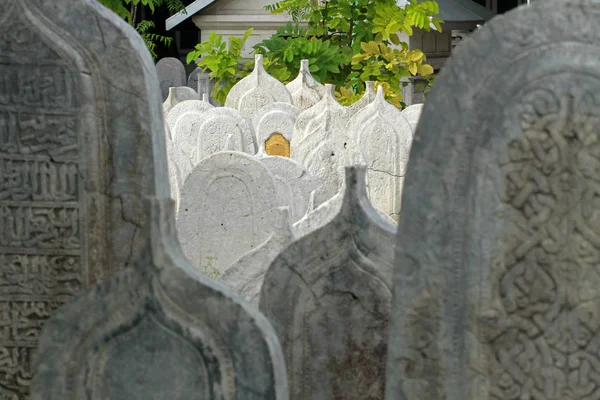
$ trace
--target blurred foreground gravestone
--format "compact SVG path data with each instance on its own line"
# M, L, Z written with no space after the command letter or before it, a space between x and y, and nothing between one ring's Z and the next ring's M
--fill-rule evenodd
M394 227L381 217L368 201L365 184L366 167L350 167L345 169L346 189L340 210L332 221L319 230L312 232L292 243L275 259L266 272L260 295L260 308L273 324L284 349L290 383L290 398L318 400L341 399L382 399L384 394L388 327L391 298L391 287L393 256Z
M448 400L563 399L587 399L600 398L599 359L600 315L600 187L598 181L600 162L600 32L596 26L600 15L600 2L567 0L540 2L495 18L458 47L435 83L419 121L408 165L398 232L386 400L444 399Z
M141 38L123 21L93 0L4 0L0 20L0 71L3 84L0 96L0 227L0 261L3 333L0 342L4 361L0 365L0 397L13 400L27 399L33 361L32 399L52 400L109 399L144 399L287 398L285 370L277 339L267 320L226 288L197 272L183 257L176 238L169 191L160 92L155 68ZM59 309L53 310L75 292L128 266L113 278L80 294ZM50 313L51 317L44 325L35 357L40 328Z

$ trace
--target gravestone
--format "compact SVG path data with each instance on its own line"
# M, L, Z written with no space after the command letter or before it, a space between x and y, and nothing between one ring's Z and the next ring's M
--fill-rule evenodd
M174 87L181 87L186 85L186 78L185 67L179 59L171 57L161 59L157 62L156 67L162 95L162 100L163 102L167 100L169 93L169 88Z
M340 105L333 94L334 85L326 85L328 90L321 101L309 109L304 111L298 116L294 129L291 145L291 158L304 165L310 174L319 181L315 196L315 207L333 197L339 190L343 183L343 168L351 163L354 154L354 147L346 127L347 121L347 108Z
M253 126L255 130L259 149L269 155L286 157L290 157L290 143L293 136L295 122L300 112L298 108L290 104L284 103L274 103L265 106L259 110L253 119Z
M600 396L600 384L597 378L600 299L600 212L598 174L600 164L598 114L600 103L600 33L597 28L600 6L596 1L546 1L518 8L489 22L458 47L440 73L425 105L410 156L398 232L388 374L387 399L491 400L496 399L592 399Z
M216 152L226 149L239 151L254 155L257 151L256 137L253 128L246 118L238 111L227 107L217 107L212 109L201 115L199 122L199 128L192 131L187 137L191 137L195 136L197 159L194 160L194 165L204 158ZM182 129L190 129L183 125Z
M289 92L284 85L265 71L263 64L263 56L259 54L255 56L255 65L251 74L241 80L231 88L226 100L225 106L238 110L247 118L251 120L257 111L266 105L278 102L284 102L292 105L292 98Z
M209 97L215 85L214 81L209 78L209 72L202 72L202 68L198 67L193 71L192 71L188 77L188 87L193 88L199 95L201 99L204 94L211 100L208 100L211 104L217 106L221 105Z
M165 120L172 130L174 128L179 118L184 115L191 112L203 113L213 108L214 107L207 102L202 100L186 100L177 104L172 108L165 113Z
M269 322L228 289L195 272L183 257L175 238L166 164L161 98L156 71L143 41L128 24L93 0L4 0L0 17L0 225L1 316L2 320L0 398L26 400L30 381L33 400L128 399L168 398L173 399L256 398L287 399L287 393L282 354ZM80 294L56 311L75 292L122 270L117 276Z
M375 89L375 81L366 81L365 84L365 91L362 96L359 100L348 107L348 118L352 117L362 110L367 106L372 103L375 99L377 92Z
M294 105L301 110L307 109L318 103L325 94L326 88L314 79L310 73L309 66L309 60L301 60L301 66L298 76L286 86L292 97Z
M200 162L188 177L181 192L181 199L177 224L179 239L186 255L195 266L215 277L219 277L223 271L241 256L265 242L272 234L276 219L276 207L285 206L279 200L274 179L268 169L252 156L244 153L232 151L225 151L211 155Z
M220 278L224 282L235 291L241 295L251 304L258 307L260 292L265 274L269 266L275 259L294 239L291 225L289 212L286 207L281 207L276 210L276 218L273 232L269 238L255 249L247 253L228 267Z
M361 153L368 169L367 180L369 197L374 206L396 220L399 216L402 188L413 135L409 122L403 117L400 110L385 100L382 87L379 87L375 101L356 114L349 122L348 127L352 142Z
M346 191L341 209L337 216L326 226L292 243L273 262L266 273L261 291L259 306L274 326L285 353L290 389L290 399L382 399L384 390L389 312L392 295L391 290L394 232L370 205L364 184L365 168L347 168L346 173Z
M256 158L271 172L275 181L279 203L289 205L289 212L292 223L294 223L300 219L306 214L311 196L317 187L317 182L300 163L288 158L273 156L267 156L263 153L259 153Z
M415 104L408 107L402 111L402 114L409 123L414 136L414 134L416 131L419 120L420 119L424 104Z
M186 87L170 87L169 90L168 96L163 105L163 111L166 115L173 107L182 102L188 100L194 100L198 99L198 94L193 89Z

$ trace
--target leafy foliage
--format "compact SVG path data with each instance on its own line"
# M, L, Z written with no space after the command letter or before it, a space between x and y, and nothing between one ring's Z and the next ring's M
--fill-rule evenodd
M252 62L247 62L245 66L240 69L241 53L244 45L248 38L253 32L252 27L244 33L243 39L235 36L230 36L228 43L224 42L222 36L211 32L207 41L201 43L196 46L195 50L188 54L187 59L188 64L196 60L197 65L202 68L203 72L210 70L209 77L217 82L211 94L216 100L223 104L231 88L251 71Z
M288 13L295 22L280 29L271 37L253 46L256 52L264 55L265 67L270 74L286 84L299 73L300 60L308 58L312 75L322 83L332 83L338 87L337 95L342 103L349 104L359 98L365 87L364 82L373 80L383 87L387 98L398 107L402 107L402 87L406 84L403 78L417 75L426 77L433 73L433 68L426 64L426 58L422 51L408 48L408 44L401 41L399 32L411 36L415 28L428 31L434 28L441 32L441 20L433 16L440 12L437 4L434 0L412 1L404 7L397 6L395 0L283 0L265 8L273 13ZM234 73L218 71L230 68L235 64L231 57L235 57L238 53L227 48L217 35L207 41L199 44L189 62L200 58L199 64L211 70L211 77L216 79L220 97L225 99L232 84L227 79L239 80L250 71L237 69ZM300 20L308 22L306 29L300 26ZM241 47L249 36L244 36ZM209 56L209 62L202 61Z
M156 47L159 42L168 47L172 44L173 38L150 32L155 26L154 21L143 20L136 24L137 11L140 6L147 7L154 13L157 7L163 6L172 11L185 11L185 6L181 0L99 0L99 2L114 12L133 26L143 39L153 58L157 58Z

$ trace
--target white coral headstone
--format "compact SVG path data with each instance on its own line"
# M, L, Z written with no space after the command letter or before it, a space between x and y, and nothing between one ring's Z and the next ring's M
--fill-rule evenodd
M231 88L226 100L225 106L238 110L247 118L252 119L256 112L266 105L277 102L283 102L292 104L292 98L285 85L267 73L264 68L263 63L263 58L260 54L255 56L255 67L251 74L243 79Z
M403 182L412 142L412 130L410 124L402 115L400 110L387 102L384 97L383 88L379 86L376 100L354 116L348 124L352 142L356 145L356 149L361 152L368 169L367 178L369 197L374 206L396 220L399 216Z
M309 60L301 60L301 66L298 76L292 81L286 85L286 87L290 93L293 99L293 104L297 107L302 110L308 109L320 101L325 94L326 88L314 79L310 73L309 66Z
M277 215L275 208L287 205L280 203L273 176L265 166L248 154L232 151L214 153L200 162L194 169L185 182L182 192L177 223L178 234L183 250L192 263L213 277L217 277L239 257L261 245L271 236L275 228Z
M374 101L376 96L375 83L374 81L366 81L365 84L365 91L362 97L356 102L348 107L349 117L352 117Z
M281 207L276 210L276 220L273 232L269 238L262 244L255 249L244 255L227 268L220 279L242 296L253 305L258 306L260 293L265 273L270 265L281 252L294 240L294 236L290 222L289 209L286 207Z
M195 90L188 87L182 86L184 87L173 87L169 88L169 92L167 98L163 104L163 112L165 115L174 107L178 104L184 101L189 100L198 100L198 95Z
M419 119L420 119L424 104L415 104L408 107L402 111L402 114L407 120L411 126L413 134L415 133L418 125Z
M353 147L346 127L347 119L347 108L338 103L333 93L334 85L326 85L328 90L322 100L309 109L302 112L297 119L291 145L291 157L305 166L311 175L319 181L315 196L315 207L334 196L342 186L343 178L343 167L349 165L352 159Z

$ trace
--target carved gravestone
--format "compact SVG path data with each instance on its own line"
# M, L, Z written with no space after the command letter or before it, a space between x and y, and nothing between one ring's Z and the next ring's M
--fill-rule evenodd
M364 183L365 168L347 168L346 173L346 191L340 213L324 227L292 243L273 262L266 273L260 295L260 308L273 324L284 349L290 386L290 398L319 400L338 399L383 399L387 350L388 323L390 310L394 231L369 204Z
M328 90L321 101L302 113L297 118L291 143L291 158L304 165L311 175L319 181L315 196L315 207L331 198L338 192L343 183L344 167L351 164L354 153L354 147L347 129L347 108L339 104L335 98L333 85L326 85Z
M380 86L375 100L352 118L348 125L352 143L356 146L357 151L360 151L368 169L367 180L369 197L373 205L397 221L400 212L402 187L407 163L409 157L413 134L409 123L402 115L400 110L385 100L382 87Z
M189 100L194 100L198 99L198 94L193 89L186 87L170 87L169 90L168 96L163 105L163 111L165 115L174 107L178 104L184 101Z
M408 107L402 111L402 114L409 123L414 134L416 132L417 126L423 110L424 104L415 104Z
M312 194L317 186L317 182L301 164L291 159L277 156L267 156L263 153L259 153L256 157L271 173L275 181L279 203L288 205L290 209L289 212L292 223L296 222L306 214Z
M169 93L169 88L186 86L186 78L185 67L179 59L171 57L161 59L157 62L156 67L162 95L162 100L163 102L167 100Z
M275 156L290 157L290 146L293 135L295 122L300 112L298 108L290 104L277 102L264 106L257 112L252 121L254 129L256 134L259 151L263 151L269 155Z
M174 233L166 161L161 101L156 72L143 40L126 23L93 0L3 0L0 21L0 268L1 279L0 398L14 400L27 400L30 380L33 400L128 399L288 398L282 355L269 322L230 291L195 272L182 255ZM79 295L56 311L75 292L122 270L117 276Z
M600 190L598 182L600 163L599 111L600 107L600 33L596 27L600 12L598 1L546 1L517 9L493 20L459 46L445 65L425 105L410 156L399 225L387 392L387 400L410 399L485 400L499 399L592 399L600 396L598 344L600 336Z
M284 102L292 105L292 98L289 92L284 85L265 71L263 64L263 56L259 54L255 56L255 64L254 69L251 74L241 80L231 88L226 100L225 106L238 110L247 118L251 120L257 111L266 105L278 102Z
M375 81L366 81L365 84L365 91L362 96L359 100L348 107L348 117L350 118L357 114L357 113L361 111L375 100L377 92L375 89Z
M309 66L309 60L301 60L301 66L298 76L286 86L292 97L294 105L301 110L308 109L320 101L324 95L326 90L325 86L315 80L310 73Z
M209 97L215 85L215 81L210 79L209 72L202 72L202 68L198 67L193 71L192 71L188 77L188 86L196 91L201 99L203 95L206 95L212 105L219 106L221 105L213 99Z
M194 265L214 277L219 277L225 269L244 254L258 247L270 237L274 228L276 217L275 209L286 204L279 201L273 176L266 167L253 157L244 153L233 151L226 151L213 154L201 161L187 178L182 190L177 225L179 238L185 253Z
M289 212L286 207L281 207L276 210L276 217L273 231L269 238L263 243L253 250L245 254L226 269L220 279L242 296L250 303L258 307L260 292L265 274L269 266L279 255L294 239Z

